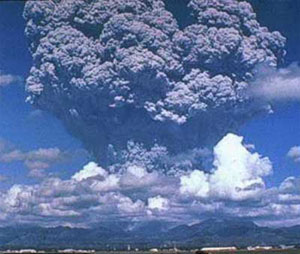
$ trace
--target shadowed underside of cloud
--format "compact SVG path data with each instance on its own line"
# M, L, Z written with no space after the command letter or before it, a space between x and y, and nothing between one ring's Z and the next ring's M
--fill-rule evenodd
M264 182L264 177L272 174L272 165L268 158L261 156L257 153L248 151L242 143L243 138L229 133L214 147L213 166L208 173L198 170L194 170L173 176L169 176L157 171L147 172L146 168L136 165L130 165L121 173L109 173L94 162L89 163L69 179L47 178L38 185L14 185L8 191L0 193L1 226L11 223L32 223L47 226L52 225L62 225L91 227L105 221L119 221L124 220L136 223L154 220L177 223L189 223L211 216L231 216L246 217L264 223L275 220L278 224L293 220L296 222L299 216L300 196L299 187L300 179L293 177L289 177L277 188L268 189Z
M156 145L163 147L172 157L205 146L211 147L230 131L234 131L243 123L258 113L268 112L268 102L257 103L245 93L253 77L256 65L264 63L275 68L278 61L282 61L285 39L277 32L270 32L256 21L256 16L249 3L234 0L192 1L132 0L103 0L91 1L74 0L70 1L27 1L24 11L24 16L27 22L26 31L33 59L33 66L27 81L28 100L38 108L49 111L61 119L73 135L79 138L104 168L115 163L110 154L127 152L129 140L149 151ZM181 18L181 10L185 11L185 17ZM165 170L174 170L174 164ZM199 163L192 167L197 168Z

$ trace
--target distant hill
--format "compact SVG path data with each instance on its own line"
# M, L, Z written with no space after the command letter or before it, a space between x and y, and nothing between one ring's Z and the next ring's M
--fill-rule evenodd
M250 221L231 219L209 219L197 224L191 225L182 225L170 228L170 225L159 221L138 224L132 225L128 223L119 224L113 223L107 223L102 226L97 226L92 229L87 229L63 227L48 228L36 227L10 227L0 228L0 245L1 249L12 248L72 248L121 249L125 249L130 244L132 248L149 248L155 246L175 246L189 248L205 246L224 246L234 245L241 247L252 245L261 245L300 244L300 226L296 226L285 228L275 228L261 227Z

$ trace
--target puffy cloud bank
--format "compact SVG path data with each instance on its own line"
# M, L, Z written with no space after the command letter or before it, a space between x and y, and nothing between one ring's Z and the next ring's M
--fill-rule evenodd
M246 217L265 223L274 220L282 224L286 219L293 220L295 224L300 214L299 206L300 198L299 186L300 179L293 177L289 177L277 188L268 189L265 184L264 177L272 174L272 165L268 158L246 149L242 142L243 138L229 133L215 146L213 154L213 167L206 173L200 170L192 170L171 176L157 171L149 172L144 168L137 165L129 165L124 172L109 173L94 162L90 162L70 178L64 180L54 177L44 179L39 185L14 185L8 191L0 193L1 197L0 202L1 226L10 223L33 223L48 226L63 225L87 227L96 225L101 222L125 220L135 222L139 222L151 220L163 220L175 223L184 223L196 221L211 216L235 216Z
M106 167L117 163L115 154L127 153L127 157L134 158L132 144L146 150L148 159L161 151L172 157L188 154L193 158L185 162L195 169L204 162L191 155L197 152L198 147L211 147L230 131L236 130L239 125L258 113L267 112L269 105L265 102L259 103L251 98L246 92L251 84L257 65L262 64L276 68L278 61L282 61L285 39L277 32L272 32L258 23L250 4L235 0L191 1L151 0L99 0L93 1L74 0L70 1L26 1L24 16L27 22L26 31L33 59L33 64L27 82L28 100L40 109L49 111L61 119L72 134L79 138L102 166ZM184 22L170 5L180 5L178 9L187 12ZM165 171L176 171L177 166L173 163L163 161ZM150 162L147 171L157 168L159 161ZM115 165L112 170L119 170Z

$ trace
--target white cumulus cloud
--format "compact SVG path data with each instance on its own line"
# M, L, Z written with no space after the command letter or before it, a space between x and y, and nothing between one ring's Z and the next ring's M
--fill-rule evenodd
M265 187L263 177L272 173L272 165L268 157L262 157L257 153L251 153L242 145L243 138L232 134L227 134L217 145L214 149L215 160L214 161L215 170L210 178L212 186L212 192L221 197L228 198L235 200L243 199L251 197L256 197Z
M293 146L295 147L291 147L287 154L287 158L288 157L292 159L296 162L300 162L300 146Z
M182 176L180 180L181 184L180 188L180 192L184 194L188 194L193 195L197 197L207 197L209 194L210 189L209 176L202 171L198 170L194 170L188 175Z
M270 161L267 157L262 157L257 153L251 153L242 145L243 138L232 134L228 134L214 147L214 170L209 174L198 170L192 171L189 175L181 177L181 185L180 189L181 193L186 194L193 195L197 197L204 198L211 197L223 199L242 200L257 197L265 188L263 177L272 173L272 165Z
M278 69L264 66L257 69L257 74L251 90L253 96L269 101L285 101L289 100L294 101L300 101L300 67L295 63L286 68Z
M81 181L89 178L92 177L98 176L107 177L107 173L108 174L104 169L99 166L94 162L90 162L86 165L85 165L83 169L76 173L72 176L72 179L74 179L78 181Z
M159 211L168 210L169 204L169 200L158 195L158 196L148 198L148 208L152 210L157 210Z

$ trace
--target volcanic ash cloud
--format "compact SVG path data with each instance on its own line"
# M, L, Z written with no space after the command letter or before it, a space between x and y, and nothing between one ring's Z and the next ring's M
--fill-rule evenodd
M283 60L285 39L277 32L269 32L267 28L260 26L249 3L232 0L191 1L131 0L97 0L91 1L74 0L70 1L27 1L23 14L27 22L26 31L33 59L33 64L27 82L28 100L38 108L52 113L60 119L74 136L78 137L103 166L116 165L116 158L126 158L118 164L138 159L149 171L158 166L168 171L176 167L168 160L161 157L175 157L185 153L190 158L188 162L190 168L196 167L192 154L197 153L199 147L211 147L227 133L236 130L241 124L255 115L268 110L267 102L259 103L248 96L246 91L249 87L259 64L264 64L276 68L278 62ZM183 21L181 10L186 13Z

